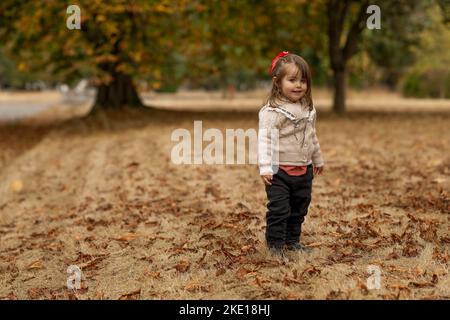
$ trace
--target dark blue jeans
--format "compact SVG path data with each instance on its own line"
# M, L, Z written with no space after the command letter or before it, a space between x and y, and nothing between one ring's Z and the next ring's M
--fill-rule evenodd
M265 187L268 199L266 218L266 238L267 246L271 248L280 249L285 245L294 245L300 243L301 227L307 214L309 205L311 200L313 173L313 164L307 166L307 171L304 175L298 176L291 176L281 169L273 176L272 184Z

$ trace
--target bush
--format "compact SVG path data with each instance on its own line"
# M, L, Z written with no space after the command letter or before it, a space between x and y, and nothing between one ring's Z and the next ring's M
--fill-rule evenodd
M403 93L406 97L431 98L450 98L450 71L445 69L430 69L426 70L409 72L405 77L402 88Z

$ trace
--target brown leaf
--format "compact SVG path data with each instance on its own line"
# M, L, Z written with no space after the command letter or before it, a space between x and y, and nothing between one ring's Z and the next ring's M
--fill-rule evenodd
M204 251L203 255L202 256L197 262L199 264L203 262L206 256L207 252L208 251Z
M305 273L311 276L318 275L322 272L321 271L320 269L313 266L311 267L310 267L306 269L302 272L302 275L306 274Z
M440 241L442 244L446 243L444 244L450 244L450 237L440 237Z
M41 288L29 288L27 292L30 299L37 299L41 296L43 295L43 289Z
M242 252L247 254L248 253L252 253L256 251L256 249L254 245L245 245L241 247L241 250Z
M430 281L434 284L437 284L439 280L439 279L438 275L434 273L432 276L432 280Z
M291 284L304 284L304 282L300 280L287 276L285 276L283 280L283 283L288 286Z
M222 275L226 273L226 269L224 268L219 268L216 272L216 277Z
M387 289L388 288L401 290L405 290L410 291L410 287L409 289L408 285L403 284L399 283L395 284L388 284L390 283L386 284Z
M432 282L409 282L408 285L410 287L417 288L432 287L436 285Z
M96 211L100 211L98 210L104 211L111 210L113 207L114 206L110 203L105 203L107 204L103 204L98 207L97 207Z
M441 251L437 248L435 248L433 252L433 260L436 260L442 263L448 263L450 260L450 255L447 249Z
M393 250L387 257L387 259L398 259L399 257L398 253L394 251L396 250L394 248Z
M158 221L147 220L145 223L146 226L155 226L155 227L160 225L160 222Z
M181 260L183 261L179 261L175 268L178 272L187 272L190 267L190 262L185 260Z
M18 300L18 298L14 292L10 292L8 295L4 296L0 296L0 300Z
M268 280L261 276L256 276L255 279L254 284L255 284L260 287L264 289L265 288L263 284L266 282L270 282Z
M361 290L363 295L367 295L368 293L368 289L366 284L358 277L357 281L357 285Z
M414 275L417 276L415 277L421 276L425 274L425 271L419 266L418 266L412 270Z
M203 284L197 281L192 281L186 285L184 289L190 292L200 292L198 291L205 292L209 292L211 288L211 285L209 284Z
M411 245L407 245L403 248L402 255L404 256L411 257L415 257L419 255L419 248Z
M199 240L206 239L206 240L210 240L216 238L217 238L217 236L211 233L205 233L205 234L201 236Z
M126 167L129 168L135 168L139 166L140 164L137 162L133 162L129 163Z
M141 235L134 233L126 233L116 238L116 240L122 241L129 242L135 239Z
M221 197L220 188L214 185L215 186L209 186L205 188L205 192L203 193L208 194L208 193L211 194L214 198L218 199L222 199Z
M244 279L247 274L251 273L251 270L247 269L243 267L240 267L236 273L236 276L240 279Z
M136 300L140 299L141 289L139 289L130 293L125 294L119 297L119 300Z
M95 294L95 296L94 296L96 300L103 300L105 297L104 291L99 289L98 289Z
M144 275L148 276L154 279L160 279L162 278L160 272L153 272L146 269L144 272Z
M29 270L34 269L41 269L43 268L43 264L42 261L38 260L37 260L33 262L27 266L28 271Z

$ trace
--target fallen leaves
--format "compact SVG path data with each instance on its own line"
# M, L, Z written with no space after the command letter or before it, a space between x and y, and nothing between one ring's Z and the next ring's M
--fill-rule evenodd
M244 267L240 267L235 274L238 279L242 280L246 278L246 277L253 276L257 275L258 273L257 271L253 271Z
M298 284L302 285L306 283L305 282L304 280L300 280L286 275L285 276L282 281L284 285L288 286L294 284Z
M444 264L448 264L448 263L450 260L450 255L448 247L446 249L445 247L441 249L437 247L435 248L434 248L432 256L433 260L437 261Z
M147 270L145 270L144 275L154 279L162 279L161 273L159 272L155 272Z
M126 233L122 235L115 238L116 240L126 242L130 242L134 240L139 237L140 237L140 235L136 233Z
M419 254L421 250L421 246L417 245L413 242L408 242L410 243L405 244L402 251L402 255L406 257L417 257Z
M79 295L88 293L88 287L81 281L81 288L77 290L69 290L65 287L54 288L42 287L32 287L27 290L27 294L29 299L61 300L79 300Z
M179 272L183 273L188 271L191 265L192 264L188 261L186 260L182 260L177 263L177 264L174 268Z
M87 254L80 252L79 252L76 260L70 263L77 266L83 271L95 270L99 268L99 264L105 259L109 257L110 255L109 253L101 254Z
M413 288L419 288L434 287L435 284L431 282L409 282L408 285L408 287Z
M302 276L304 275L315 276L319 275L321 273L321 269L317 267L313 266L310 267L306 269L302 272Z
M255 275L253 284L263 289L266 289L265 285L266 283L270 283L270 280L264 277L259 275Z
M43 269L44 267L43 262L41 260L38 260L34 261L27 266L28 271L29 270L36 269Z
M66 157L59 151L52 153L48 146L35 149L35 163L23 177L6 186L10 198L0 205L1 213L18 215L0 226L0 234L6 245L0 259L6 263L0 266L1 274L12 287L5 289L2 297L14 299L20 281L27 286L23 294L35 299L80 298L77 294L69 293L41 276L50 272L34 272L56 266L75 264L81 268L86 281L95 283L97 275L111 279L119 272L130 272L130 282L114 284L115 288L98 287L83 298L117 297L118 291L121 299L138 299L153 296L165 298L204 298L223 283L228 289L227 296L232 298L239 294L249 298L316 298L318 292L328 299L360 298L363 294L371 294L366 285L366 267L376 259L396 265L381 267L382 289L377 297L394 299L409 293L413 298L442 297L441 290L450 276L437 266L447 266L450 261L448 228L449 196L445 187L448 180L448 161L441 156L447 141L434 154L425 148L417 155L379 128L380 120L375 127L368 121L356 143L352 141L355 125L350 121L340 128L344 143L326 153L335 156L328 174L318 180L316 197L311 204L311 213L306 220L302 238L308 246L316 248L311 255L303 255L299 258L282 260L266 255L262 236L264 232L265 196L264 191L247 192L260 182L248 168L212 169L201 166L185 171L169 165L161 155L158 142L161 126L154 136L135 130L100 138L80 136L73 148L80 148ZM105 138L113 143L105 149L104 166L91 166L99 159L80 156L76 163L77 152L92 150ZM42 159L48 159L51 164L57 163L68 176L45 174L46 167ZM180 283L177 293L165 287L172 277L195 280ZM114 138L124 142L120 146L137 146L132 150L116 154ZM135 279L153 287L150 291L129 286ZM402 135L408 133L409 128L399 121L395 123ZM83 251L70 258L64 256L75 246ZM237 193L229 186L238 179L243 182ZM324 147L331 145L334 135L325 135ZM142 148L144 140L155 148L148 152ZM61 196L61 190L68 201L52 201ZM404 163L404 159L412 156L418 161ZM207 280L198 280L206 273L213 276ZM349 148L354 158L344 157ZM14 195L27 190L27 197ZM161 168L155 169L153 163L161 163ZM226 179L219 183L213 177ZM187 180L193 187L185 188ZM428 122L421 118L417 123ZM355 287L345 287L349 282Z
M252 244L248 245L245 245L241 247L241 252L245 254L251 254L257 251L256 250L256 249L254 245Z
M23 189L23 185L24 187L22 180L15 180L11 183L10 187L12 191L16 193L20 193Z
M109 203L106 203L101 205L96 208L96 211L108 211L112 209L113 208L113 204Z
M141 289L138 289L138 290L125 294L121 295L118 300L139 300L140 298L141 293Z
M198 292L202 292L207 293L211 291L212 284L203 283L198 281L190 281L184 288L185 290L191 292L191 293Z

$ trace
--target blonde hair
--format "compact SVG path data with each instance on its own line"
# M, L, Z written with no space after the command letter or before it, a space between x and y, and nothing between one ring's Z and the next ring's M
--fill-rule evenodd
M289 53L289 54L279 59L276 63L271 75L272 77L272 87L268 97L267 98L264 103L264 106L268 104L272 107L276 107L281 106L282 102L286 100L282 93L281 87L281 83L282 79L286 76L287 71L285 65L288 64L293 64L297 67L297 71L301 72L302 78L305 78L307 83L307 90L304 96L301 100L302 104L308 105L310 110L312 110L313 106L311 84L312 82L310 69L308 63L301 57L295 54Z

